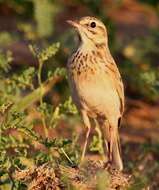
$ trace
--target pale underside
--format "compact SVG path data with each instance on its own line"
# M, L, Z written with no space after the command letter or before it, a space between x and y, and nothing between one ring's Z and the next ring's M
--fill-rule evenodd
M112 114L118 117L121 115L120 112L120 102L119 97L112 80L108 74L103 71L100 72L93 75L90 73L78 75L74 76L74 80L70 80L72 89L72 95L75 102L75 103L80 110L83 109L87 112L90 117L96 117L100 115L102 116L104 115L109 118L110 118ZM85 78L85 80L82 79Z

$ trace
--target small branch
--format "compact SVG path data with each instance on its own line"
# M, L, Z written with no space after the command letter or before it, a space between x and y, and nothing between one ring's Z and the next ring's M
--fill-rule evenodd
M62 147L61 150L70 163L73 165L73 162L72 161Z
M12 183L11 188L11 190L14 190L15 184L14 180L11 174L9 173L11 172L7 172L8 175Z
M42 69L44 62L40 59L39 58L39 62L38 77L38 81L40 89L40 105L42 108L43 102L43 94L42 89L43 91L42 86L42 81L41 77L42 73ZM48 138L48 130L46 124L46 122L43 110L42 111L42 120L41 118L44 129L45 137Z
M11 109L16 110L20 112L20 111L24 111L26 109L31 105L36 102L40 100L40 96L39 95L41 91L41 96L42 96L46 95L49 91L56 83L60 82L63 78L64 77L59 76L55 76L53 77L52 77L43 83L42 83L41 87L39 87L29 94L24 97L14 105L13 105Z

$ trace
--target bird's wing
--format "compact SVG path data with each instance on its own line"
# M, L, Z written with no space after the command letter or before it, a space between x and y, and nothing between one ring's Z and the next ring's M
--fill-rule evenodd
M124 88L121 76L113 58L109 61L110 62L105 63L105 69L106 73L108 73L115 87L115 89L119 97L120 103L120 111L121 115L123 114L124 110Z

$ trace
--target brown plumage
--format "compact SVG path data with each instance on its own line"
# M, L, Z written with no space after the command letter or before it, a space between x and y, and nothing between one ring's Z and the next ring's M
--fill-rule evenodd
M74 26L80 36L81 41L78 49L71 57L68 62L68 69L69 81L72 93L73 99L82 116L84 123L87 128L86 138L83 149L82 158L83 159L85 154L86 148L91 126L89 119L92 118L97 120L101 128L102 132L105 142L108 153L109 160L116 169L122 170L123 166L121 157L118 132L118 129L124 109L124 93L122 80L119 72L114 60L111 55L108 47L108 43L107 32L105 27L103 23L97 19L93 17L84 17L77 21L67 21Z

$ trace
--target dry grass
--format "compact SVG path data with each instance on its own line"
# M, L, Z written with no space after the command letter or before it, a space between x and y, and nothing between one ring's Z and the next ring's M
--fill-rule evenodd
M44 165L25 170L20 171L16 171L14 178L21 181L25 182L27 185L29 190L59 190L66 189L95 190L93 189L101 190L106 189L110 190L114 190L118 189L118 190L127 188L130 184L130 175L126 174L123 173L113 169L110 167L105 167L105 164L101 161L95 161L87 160L89 161L83 163L80 167L73 168L60 165L58 165L54 167L48 164L44 164Z

